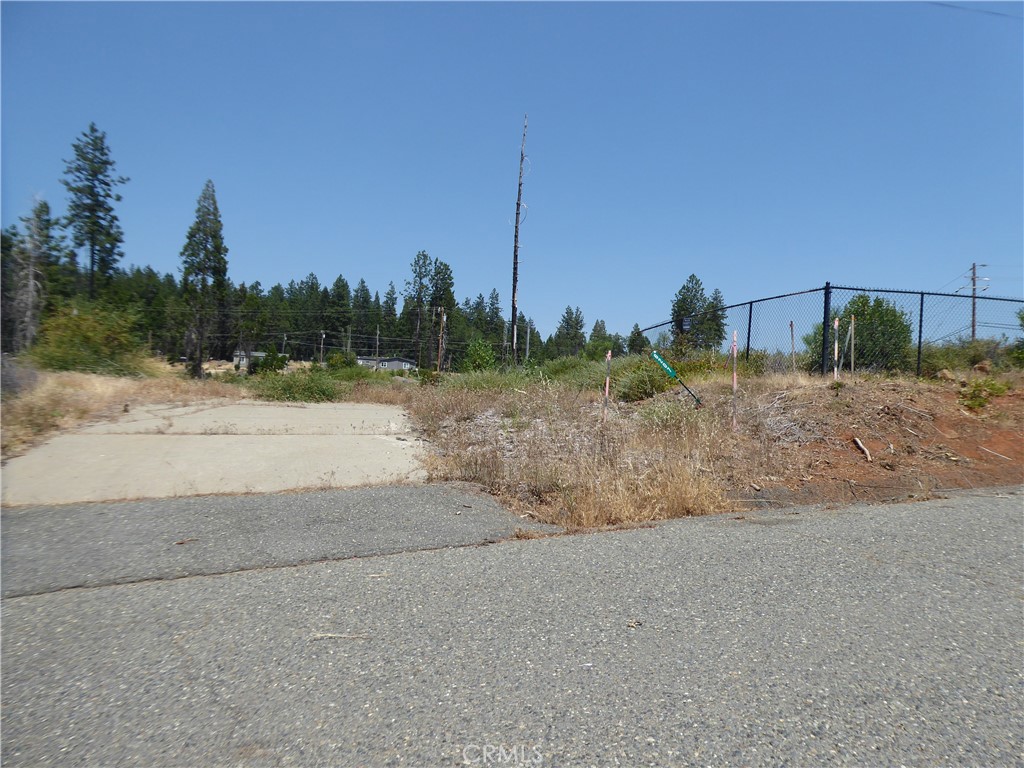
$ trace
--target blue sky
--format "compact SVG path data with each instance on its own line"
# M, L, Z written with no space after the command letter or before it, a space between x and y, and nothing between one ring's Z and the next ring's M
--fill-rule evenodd
M622 334L667 319L672 297L692 272L732 304L832 283L875 288L955 291L975 261L994 295L1024 296L1024 3L247 3L56 3L2 2L2 224L7 227L29 212L37 195L62 213L66 193L59 182L73 142L93 120L106 134L119 172L132 178L117 209L125 234L125 262L179 274L180 252L206 178L216 183L233 281L271 285L315 274L328 285L340 274L383 294L392 279L400 290L420 249L452 265L459 300L498 288L507 315L510 303L514 211L523 115L529 114L519 302L546 338L568 304Z

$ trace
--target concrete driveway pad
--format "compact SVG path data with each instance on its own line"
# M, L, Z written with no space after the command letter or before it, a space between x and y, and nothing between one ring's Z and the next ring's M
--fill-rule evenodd
M426 476L420 464L421 442L413 435L410 422L402 409L392 406L344 403L288 405L254 402L220 404L215 402L184 406L140 406L114 422L93 424L59 436L4 465L2 497L4 506L41 505L231 493L262 493L305 488L327 489L423 480Z

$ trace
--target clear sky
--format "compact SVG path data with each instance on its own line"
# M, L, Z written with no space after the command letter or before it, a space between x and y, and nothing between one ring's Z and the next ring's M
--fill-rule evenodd
M514 214L523 116L529 114L519 290L520 307L547 337L568 304L622 334L667 319L672 297L692 272L730 304L831 283L873 288L955 291L977 261L993 295L1022 297L1024 288L1024 3L1001 3L249 3L56 3L4 1L2 13L2 224L7 227L29 212L37 195L63 213L67 195L59 182L73 142L93 120L106 134L119 173L130 177L117 210L125 235L125 262L180 275L180 252L205 180L216 183L233 282L287 283L313 273L328 286L341 273L354 285L360 277L383 296L390 279L401 289L420 249L452 265L458 300L497 288L509 314Z

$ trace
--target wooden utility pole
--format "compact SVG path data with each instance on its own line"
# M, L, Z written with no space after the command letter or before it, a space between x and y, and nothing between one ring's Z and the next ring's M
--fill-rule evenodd
M519 234L525 152L525 145L528 115L524 115L524 124L520 160L517 198L515 220L512 283L511 306L512 330L512 364L517 365L517 318L518 312L517 293L518 271Z
M986 264L972 263L971 274L972 302L971 329L971 341L976 340L977 314L977 295L978 291L977 286L978 279L977 274L977 268L989 266ZM984 290L988 287L981 288Z

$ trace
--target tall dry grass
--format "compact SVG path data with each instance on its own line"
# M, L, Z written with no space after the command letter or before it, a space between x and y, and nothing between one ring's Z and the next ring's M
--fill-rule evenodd
M512 388L481 390L444 386L426 389L407 406L437 450L427 461L433 479L478 482L519 510L571 530L638 523L665 518L721 512L731 507L715 474L715 454L720 441L721 421L715 413L695 410L692 402L669 397L636 406L612 405L605 420L600 393L559 382L533 381Z

